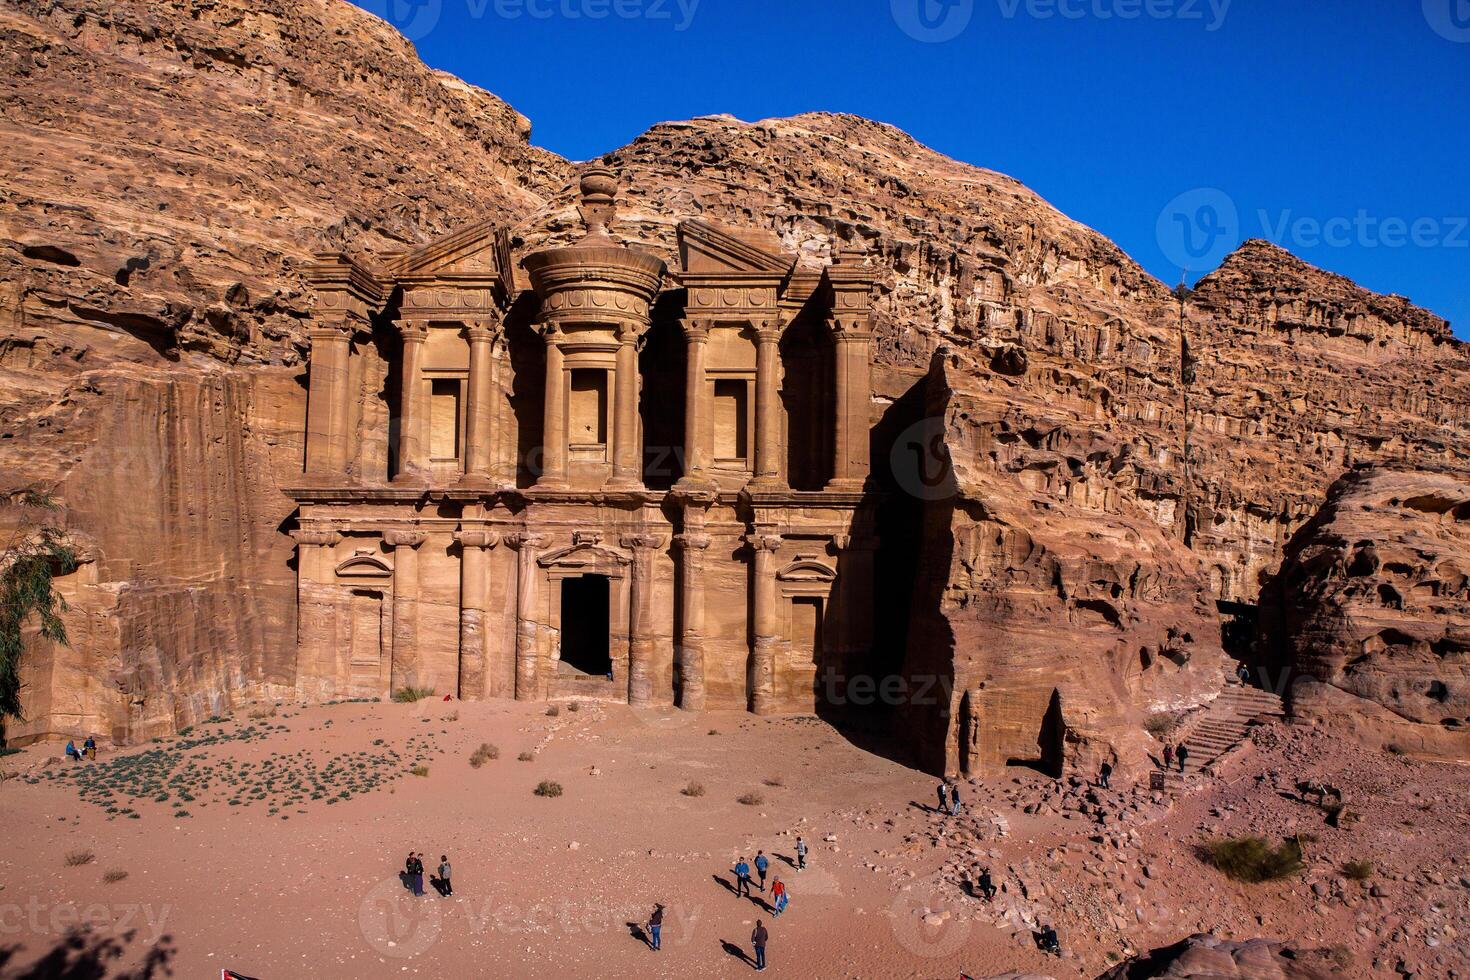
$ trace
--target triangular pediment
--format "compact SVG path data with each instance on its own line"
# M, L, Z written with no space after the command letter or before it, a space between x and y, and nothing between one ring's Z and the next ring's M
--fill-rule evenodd
M690 219L678 224L678 241L682 268L686 273L703 274L769 275L783 277L794 268L795 257L781 252L779 239L768 233L731 231L707 222Z
M470 276L488 278L502 278L503 232L499 225L489 219L473 224L414 249L397 254L386 263L385 274L391 278L447 276Z

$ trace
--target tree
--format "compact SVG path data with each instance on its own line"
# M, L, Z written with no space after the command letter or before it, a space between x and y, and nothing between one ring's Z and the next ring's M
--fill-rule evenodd
M0 733L7 718L21 718L19 665L24 648L24 629L33 616L44 639L65 645L68 641L61 614L67 610L65 600L53 589L54 576L69 574L77 569L78 559L63 529L50 521L59 506L49 493L30 487L12 495L8 506L22 511L9 542L0 553Z

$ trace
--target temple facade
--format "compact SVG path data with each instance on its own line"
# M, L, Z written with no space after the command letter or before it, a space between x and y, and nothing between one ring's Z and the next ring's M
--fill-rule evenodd
M612 238L617 178L595 169L581 179L582 238L517 257L505 231L483 223L371 266L342 255L319 255L308 273L320 299L312 330L304 473L297 487L298 689L310 701L381 696L411 685L464 699L585 697L688 708L747 708L760 714L814 710L825 675L845 676L871 654L875 500L869 483L871 275L858 253L839 250L825 270L806 271L770 237L687 220L678 229L680 269Z

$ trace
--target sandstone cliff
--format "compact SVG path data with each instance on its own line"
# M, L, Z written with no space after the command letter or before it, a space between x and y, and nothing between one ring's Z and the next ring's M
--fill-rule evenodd
M1329 482L1354 462L1411 460L1457 471L1468 467L1460 407L1470 401L1470 363L1444 322L1398 298L1376 296L1260 242L1249 242L1201 283L1183 318L1170 292L1102 236L1069 220L1012 178L946 159L887 125L820 113L752 124L721 116L659 125L605 159L623 173L619 236L674 252L673 225L686 216L769 230L794 252L820 261L837 244L866 247L880 275L873 421L894 587L919 582L913 610L889 609L877 667L941 678L947 700L911 723L919 756L933 766L1050 757L1054 729L1070 732L1073 753L1137 753L1141 715L1207 698L1219 679L1218 598L1252 604L1292 532L1315 511ZM128 739L188 722L245 693L288 682L294 666L290 504L277 490L301 465L303 330L314 304L297 271L309 252L326 247L381 255L485 217L504 221L524 247L571 234L573 165L529 145L527 122L492 95L424 67L401 36L345 2L2 0L4 132L14 162L0 177L1 485L57 485L73 532L95 558L68 584L79 637L70 650L38 651L29 735L94 728ZM961 719L994 704L996 738L967 740ZM936 495L928 469L954 467ZM1193 380L1182 383L1186 337Z
M1470 566L1470 480L1439 474L1365 467L1346 474L1330 488L1327 504L1289 543L1282 569L1262 596L1267 638L1282 668L1290 670L1293 714L1379 743L1393 744L1405 750L1463 758L1470 754Z

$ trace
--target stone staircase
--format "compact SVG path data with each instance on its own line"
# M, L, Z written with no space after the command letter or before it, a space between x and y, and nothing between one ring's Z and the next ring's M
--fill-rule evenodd
M1254 720L1280 719L1284 717L1284 705L1279 696L1257 688L1232 685L1225 688L1190 731L1183 743L1188 749L1184 771L1180 772L1177 766L1165 775L1165 788L1174 791L1184 788L1223 755L1246 737L1249 725Z

